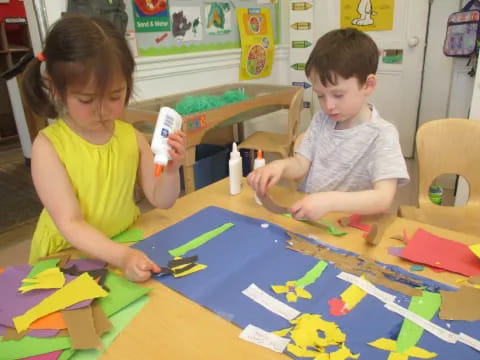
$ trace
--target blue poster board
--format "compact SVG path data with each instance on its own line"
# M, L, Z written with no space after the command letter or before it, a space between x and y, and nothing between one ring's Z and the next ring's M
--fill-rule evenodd
M283 329L290 325L288 321L271 312L241 293L253 283L272 296L303 313L320 314L324 320L335 322L346 335L346 345L354 353L361 353L360 359L383 360L388 358L387 352L371 347L367 343L384 337L396 339L403 321L402 317L386 309L380 300L368 295L347 315L338 317L329 314L328 300L338 296L351 284L335 277L341 271L330 264L316 282L305 288L314 296L312 300L300 299L295 303L287 303L284 296L275 294L271 289L271 285L283 285L286 281L299 279L320 260L288 249L285 242L289 238L284 229L271 223L266 227L267 222L237 214L217 207L207 207L182 221L138 243L134 247L143 251L160 266L165 266L171 258L168 251L186 243L198 236L228 222L236 225L184 256L199 255L198 263L208 265L207 269L182 278L163 276L156 279L164 284L242 328L252 324L268 331ZM480 353L461 343L449 344L425 331L416 346L438 354L435 359L448 360L453 359L472 360L480 358ZM431 322L456 333L462 332L480 340L480 322L454 321L442 321L436 313ZM448 286L410 273L398 267L388 266L393 271L421 281L427 290L436 292L441 289L453 290ZM396 296L396 302L404 308L408 308L410 297L379 286L383 290ZM325 245L334 251L354 255L352 253Z

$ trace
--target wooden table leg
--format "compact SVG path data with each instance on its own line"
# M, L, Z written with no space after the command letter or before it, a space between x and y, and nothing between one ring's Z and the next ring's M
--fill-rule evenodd
M193 146L186 149L185 157L184 172L183 172L185 188L185 193L188 194L195 191L195 181L194 168L193 168L195 161L195 151L197 147Z

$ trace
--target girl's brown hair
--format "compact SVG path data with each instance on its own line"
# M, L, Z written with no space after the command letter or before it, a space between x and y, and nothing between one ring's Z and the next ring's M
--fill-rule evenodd
M375 74L377 70L379 55L377 46L370 36L358 30L351 28L330 31L322 36L317 42L308 59L305 70L306 75L309 76L314 71L324 86L331 84L335 85L337 82L336 76L340 76L345 79L356 77L362 86L370 74Z
M105 20L78 15L68 15L56 22L48 33L43 51L46 67L46 75L41 73L41 61L37 58L31 61L24 73L22 83L22 88L25 100L35 114L55 119L59 114L59 109L55 105L54 92L61 100L65 100L67 88L73 84L82 86L87 84L93 77L100 96L104 95L115 76L122 75L126 82L126 103L128 101L132 92L135 62L124 37L111 23Z

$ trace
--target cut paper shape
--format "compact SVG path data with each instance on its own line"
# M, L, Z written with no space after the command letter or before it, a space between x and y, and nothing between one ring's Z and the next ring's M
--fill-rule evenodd
M123 232L112 237L113 242L121 243L136 242L140 241L144 239L144 233L142 229L130 229L123 231Z
M78 310L62 311L62 315L67 325L68 331L72 344L72 349L76 350L79 349L97 349L101 348L101 341L99 336L97 333L95 326L92 309L91 307L86 307Z
M29 329L56 329L60 330L68 328L67 327L62 315L59 311L56 311L40 318L36 320L30 324Z
M358 359L360 354L353 355L345 344L346 336L338 327L337 324L322 319L321 315L315 314L303 314L289 322L295 326L290 328L281 330L274 332L277 336L280 332L285 336L289 335L293 342L287 345L287 351L295 356L313 358L322 360L333 359L339 360L350 359ZM332 351L332 347L337 349ZM323 337L318 336L322 333Z
M226 223L218 227L195 238L181 246L171 250L169 252L170 255L175 257L182 256L186 253L202 245L221 234L235 225L232 223Z
M363 290L354 284L351 284L340 296L341 300L346 304L346 308L350 311L357 306L360 301L365 297L367 293Z
M423 349L415 346L411 347L404 352L400 353L396 352L396 341L391 339L381 338L367 344L373 347L377 348L381 350L390 351L391 353L387 360L408 360L408 357L412 357L422 359L429 359L433 358L437 356L437 354Z
M333 298L328 301L328 303L330 308L329 309L330 314L334 316L342 316L350 312L350 311L347 307L346 303L342 300L338 298Z
M74 259L70 260L65 264L64 268L71 268L72 266L76 266L75 267L79 273L84 272L98 270L105 268L106 264L106 262L101 260L95 259L89 259L85 258L87 259Z
M85 300L101 297L105 297L109 294L93 280L88 273L84 273L61 289L43 300L41 303L27 311L25 314L15 317L13 320L16 330L19 332L26 330L32 322L41 317L79 302Z
M289 208L280 205L275 202L267 192L264 196L257 194L257 196L264 207L269 211L276 214L283 214L290 213L290 212Z
M175 259L168 262L168 266L163 266L160 268L160 272L152 272L152 276L172 275L176 278L181 277L203 270L207 268L207 266L202 264L198 264L194 263L198 260L198 256L194 255L189 257L183 258L179 257L175 257Z
M57 265L60 261L60 259L58 258L50 258L52 259L47 259L39 261L33 265L32 269L31 270L27 276L27 278L32 278L36 276L38 274L48 269L57 267Z
M459 291L448 291L440 290L442 302L439 315L440 319L445 320L458 320L473 321L480 320L480 290L472 287L460 287Z
M404 248L404 246L390 246L388 249L388 253L393 256L400 256Z
M0 268L0 274L1 274L6 270L4 268Z
M461 274L467 276L472 276L480 274L480 259L469 249L467 245L444 238L438 236L419 228L408 242L401 255L402 258L414 262L433 266Z
M175 278L177 278L192 274L193 273L203 270L207 268L207 265L201 264L185 264L187 265L183 265L173 268L172 269L172 273ZM188 269L184 270L184 269L188 267Z
M37 355L21 359L24 360L57 360L63 351L59 350L57 351L56 351L44 354Z
M313 226L319 227L326 231L327 231L328 234L335 236L342 236L347 234L347 233L343 231L336 228L333 223L327 220L323 219L321 219L314 221L306 219L301 219L297 221L301 221L304 222ZM284 213L283 215L292 219L296 220L291 213Z
M343 226L349 226L364 231L368 233L371 229L371 225L361 223L360 220L361 216L357 214L356 214L338 219L338 222Z
M469 246L469 248L476 256L480 258L480 244L477 244Z
M324 261L319 261L316 265L309 270L303 277L295 281L287 281L285 285L272 285L271 287L274 292L278 294L282 293L286 293L286 298L288 302L296 302L299 297L307 299L311 299L312 295L308 291L303 288L315 282L321 275L328 265L328 263Z
M239 337L242 339L267 348L279 353L282 353L290 340L289 339L285 339L275 334L266 331L253 325L249 324L242 332Z
M57 289L62 287L65 283L65 278L63 274L58 267L53 267L55 268L50 268L43 271L31 278L27 278L23 280L24 284L18 289L21 293L25 293L32 290L37 289Z
M412 265L410 268L411 271L423 271L425 267L422 265Z

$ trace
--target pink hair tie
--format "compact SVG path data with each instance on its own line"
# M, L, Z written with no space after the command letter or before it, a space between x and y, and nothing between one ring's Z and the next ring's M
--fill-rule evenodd
M44 62L46 59L43 53L44 52L39 52L41 53L38 53L36 57L40 62Z

